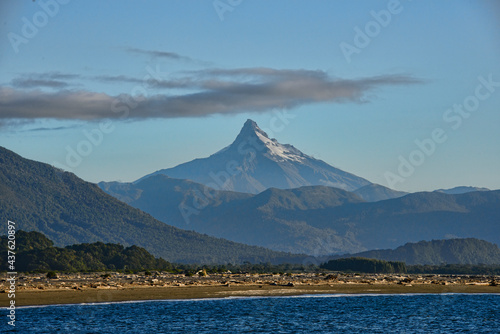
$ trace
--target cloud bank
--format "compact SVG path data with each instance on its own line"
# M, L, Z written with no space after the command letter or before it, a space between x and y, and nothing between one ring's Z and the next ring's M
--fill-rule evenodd
M90 91L65 89L64 74L58 73L43 77L31 76L22 81L13 80L11 87L0 87L0 120L17 119L34 119L43 118L69 120L95 120L125 117L132 119L191 117L200 117L216 114L235 114L245 112L262 112L276 108L292 108L310 104L327 102L334 103L354 102L359 103L366 102L366 94L382 87L416 84L422 81L407 75L386 75L354 79L333 78L323 71L261 68L242 68L238 69L207 69L196 71L183 72L183 76L169 80L150 80L145 82L136 78L121 76L110 76L92 77L96 81L119 82L131 82L136 84L136 91L143 95L124 95L114 96ZM175 95L161 94L149 94L152 88L183 90ZM56 92L47 92L40 89L46 87L63 89ZM73 79L72 74L68 74L66 79ZM27 90L20 88L38 88Z

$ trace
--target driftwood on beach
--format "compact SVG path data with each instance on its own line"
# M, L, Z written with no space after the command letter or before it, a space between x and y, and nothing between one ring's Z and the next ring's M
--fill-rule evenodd
M212 298L234 296L250 296L293 295L328 293L413 293L500 293L500 276L473 275L363 274L328 273L322 274L309 273L297 274L235 274L231 273L207 275L201 271L199 275L190 276L160 272L144 274L103 273L94 273L58 274L57 278L48 279L45 274L21 274L16 281L16 305L29 305L100 302L135 300L195 298ZM6 305L9 285L5 277L0 283L0 305Z

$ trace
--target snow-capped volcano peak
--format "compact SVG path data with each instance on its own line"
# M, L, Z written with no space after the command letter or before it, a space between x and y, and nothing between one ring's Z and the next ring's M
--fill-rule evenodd
M303 153L291 145L279 143L276 139L272 139L253 121L249 119L245 122L243 127L233 143L208 157L193 160L172 168L160 170L141 179L157 174L164 174L174 178L189 179L216 189L255 193L259 193L271 187L285 189L314 185L322 185L340 188L351 191L370 184L369 181L331 166L323 161L315 159Z
M239 134L236 138L235 142L239 142L243 140L248 140L248 137L252 136L256 136L259 135L269 139L269 138L266 132L265 132L258 126L256 122L250 119L248 119L244 124Z
M252 144L258 152L271 159L278 162L287 161L294 161L299 162L305 159L307 156L291 145L281 144L275 139L271 139L253 120L248 119L245 123L239 134L231 146L237 148L245 144Z

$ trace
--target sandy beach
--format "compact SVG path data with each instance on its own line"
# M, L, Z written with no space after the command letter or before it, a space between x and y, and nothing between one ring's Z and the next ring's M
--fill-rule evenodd
M419 275L377 274L370 275L342 274L228 274L218 274L202 276L196 275L190 277L158 272L151 275L112 273L101 273L59 274L58 279L48 279L42 274L19 275L16 280L15 306L86 303L174 299L217 298L245 296L277 296L319 294L391 294L414 293L500 293L500 276L446 275ZM3 308L9 304L9 285L4 274L0 287L0 304Z

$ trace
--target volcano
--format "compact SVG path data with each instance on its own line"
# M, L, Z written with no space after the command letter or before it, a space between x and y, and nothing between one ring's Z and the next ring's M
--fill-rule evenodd
M279 143L276 139L271 139L254 121L249 119L245 123L240 132L232 144L206 158L197 159L171 168L159 170L136 181L137 182L153 175L163 174L173 178L188 179L208 186L215 189L251 193L256 194L270 188L289 189L307 186L322 185L353 191L371 183L367 180L334 167L321 160L316 159L303 153L292 145Z

